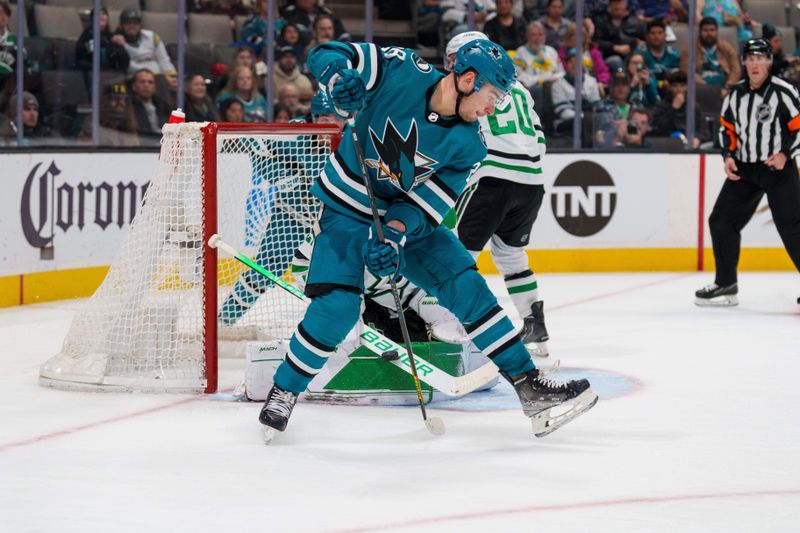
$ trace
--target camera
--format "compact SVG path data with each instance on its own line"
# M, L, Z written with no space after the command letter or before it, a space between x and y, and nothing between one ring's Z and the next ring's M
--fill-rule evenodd
M645 67L644 63L637 63L636 68L638 72L644 71Z
M639 134L639 127L640 125L638 121L632 121L628 123L627 128L627 133L630 135L634 135Z

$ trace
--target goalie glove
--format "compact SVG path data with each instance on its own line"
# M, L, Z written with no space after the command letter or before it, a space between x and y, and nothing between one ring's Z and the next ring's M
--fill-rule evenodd
M374 274L381 277L393 275L397 275L402 269L404 265L403 248L406 241L405 235L401 232L387 225L383 225L384 242L380 241L374 228L370 228L369 238L362 248L362 254L365 262L365 266Z
M331 99L335 107L349 115L359 110L364 104L366 96L366 90L364 82L361 79L357 70L353 69L345 69L334 75L327 84Z

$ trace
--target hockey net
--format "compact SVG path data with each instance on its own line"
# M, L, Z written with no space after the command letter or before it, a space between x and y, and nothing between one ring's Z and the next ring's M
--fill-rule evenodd
M215 392L217 385L217 358L225 355L226 346L251 339L288 338L304 312L304 304L248 269L233 258L206 245L210 236L218 232L228 243L291 283L289 268L294 251L313 226L320 205L308 192L340 138L337 126L300 124L243 124L189 123L164 125L158 166L121 250L100 287L73 320L61 351L40 367L40 383L49 386L79 389Z

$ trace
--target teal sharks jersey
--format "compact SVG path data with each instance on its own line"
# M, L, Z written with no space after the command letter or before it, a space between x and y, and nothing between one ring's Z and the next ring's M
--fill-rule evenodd
M443 75L409 49L392 47L380 48L373 44L332 42L319 45L312 50L308 59L308 67L322 85L326 85L335 73L346 68L357 69L367 91L365 106L356 115L355 126L364 154L367 170L380 215L384 216L390 208L403 203L403 213L416 213L408 233L411 238L427 234L444 219L464 189L468 178L488 152L480 137L478 122L468 123L457 117L442 117L430 109L430 99ZM371 210L358 159L349 130L345 130L337 151L331 155L311 192L329 208L356 219L371 221Z

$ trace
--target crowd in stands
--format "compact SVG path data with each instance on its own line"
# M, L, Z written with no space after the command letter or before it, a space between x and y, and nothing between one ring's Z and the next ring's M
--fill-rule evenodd
M797 83L800 58L795 54L794 29L786 42L787 23L750 18L745 0L698 0L696 12L690 14L687 0L584 0L582 20L576 21L577 0L475 0L471 22L468 0L420 0L416 3L417 43L440 52L449 37L468 29L472 23L507 50L516 63L519 81L531 91L550 140L570 143L575 115L582 116L584 148L648 147L656 137L686 140L688 75L693 75L697 85L695 147L712 142L722 96L741 78L739 43L754 36L769 39L775 51L773 74ZM0 145L16 145L16 132L22 127L25 145L91 142L92 120L89 104L94 46L100 47L99 142L115 146L157 145L161 128L176 104L179 87L175 44L145 24L144 14L157 0L128 0L124 9L101 8L99 40L94 37L90 0L79 10L83 31L72 41L61 39L44 46L45 27L37 18L37 5L76 5L58 0L17 0L24 9L27 31L23 65L17 65L17 42L11 9L17 2L0 0ZM229 17L231 39L213 44L214 56L188 62L182 86L187 121L266 121L270 115L279 122L306 115L317 84L304 64L310 49L320 43L352 39L340 18L320 0L275 0L274 27L268 27L267 0L187 0L187 13ZM79 83L69 77L63 89L82 93L75 103L62 97L43 73L46 69L79 72ZM689 73L689 45L685 28L690 16L698 23L695 73ZM24 72L23 116L17 121L16 72ZM576 109L575 81L577 69L582 69L582 109ZM267 100L268 61L272 57L272 102ZM273 32L274 48L267 50L267 32ZM582 56L578 58L578 29L582 37ZM376 0L377 5L390 4L391 0ZM202 48L200 54L211 55L210 48Z
M582 22L582 58L577 58L576 0L478 0L475 5L474 19L477 27L506 49L514 59L519 79L532 93L550 141L563 140L565 146L571 145L574 118L579 112L583 119L582 146L602 148L651 146L649 140L659 137L675 140L674 147L686 142L687 82L689 63L688 40L679 44L677 32L685 34L690 15L687 0L584 0ZM788 26L788 21L756 20L750 17L745 0L698 0L693 16L698 25L698 36L695 44L697 92L694 147L715 142L720 103L730 87L741 78L739 44L750 38L763 36L771 42L775 51L773 74L795 83L799 81L796 67L800 57L786 54L781 26ZM468 2L460 0L423 0L419 15L421 40L432 39L426 28L439 27L437 38L441 41L463 30L468 16ZM582 110L575 109L575 72L582 65ZM722 28L730 28L727 39L721 36Z

